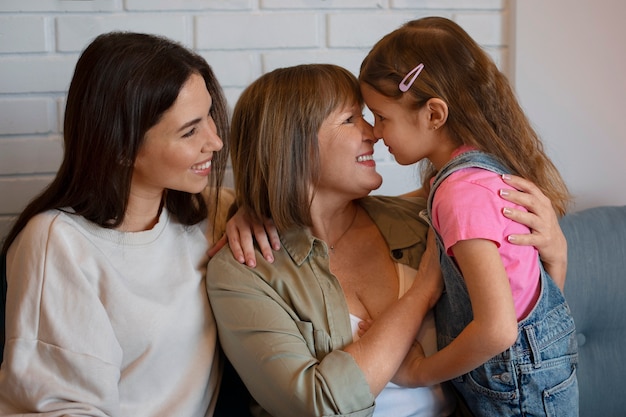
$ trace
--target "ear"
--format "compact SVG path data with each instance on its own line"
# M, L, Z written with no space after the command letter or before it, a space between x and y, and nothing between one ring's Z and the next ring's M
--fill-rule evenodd
M426 106L428 110L428 118L430 125L429 127L433 129L437 129L441 127L446 123L448 115L448 107L446 102L439 98L432 98L427 101Z

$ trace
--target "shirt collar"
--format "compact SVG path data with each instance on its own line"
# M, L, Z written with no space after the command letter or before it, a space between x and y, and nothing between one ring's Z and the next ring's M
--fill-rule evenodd
M428 225L422 221L416 221L417 215L421 209L425 208L425 200L421 198L379 197L366 197L357 201L366 211L374 221L389 246L390 251L412 247L425 242ZM296 264L300 266L314 251L320 255L328 255L328 249L323 241L313 236L309 228L303 227L294 227L280 234L281 244Z

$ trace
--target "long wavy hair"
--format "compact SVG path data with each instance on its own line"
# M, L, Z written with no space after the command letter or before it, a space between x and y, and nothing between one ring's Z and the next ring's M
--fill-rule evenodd
M369 85L381 94L395 100L403 99L404 103L417 111L431 98L440 98L448 104L449 114L445 125L457 145L467 144L496 156L504 162L512 172L534 182L551 201L558 214L564 215L571 197L559 172L544 152L543 144L522 110L508 81L485 51L457 24L448 19L439 17L428 17L409 22L382 38L367 55L361 66L359 81ZM400 92L398 85L408 72L420 63L424 63L424 69L406 93ZM428 180L434 173L434 167L428 162L422 165L423 184L428 185Z
M320 162L318 134L324 120L336 109L351 103L363 104L357 79L352 73L336 65L322 64L309 64L277 69L260 77L242 93L233 111L231 130L232 165L235 181L237 203L259 218L271 217L280 232L292 227L311 226L310 208L312 196L311 192L320 179Z
M49 209L71 208L73 212L105 228L114 228L123 222L129 198L134 161L148 131L174 103L182 87L192 74L201 74L214 103L210 112L217 126L217 132L224 142L224 148L214 156L210 181L211 193L208 206L202 195L166 189L163 204L182 224L193 225L210 216L215 221L217 200L228 158L228 110L222 90L211 68L203 58L177 43L162 37L140 33L112 32L97 37L82 53L77 63L67 96L64 123L64 155L62 163L52 183L28 204L17 219L5 240L2 250L6 254L10 245L32 217Z

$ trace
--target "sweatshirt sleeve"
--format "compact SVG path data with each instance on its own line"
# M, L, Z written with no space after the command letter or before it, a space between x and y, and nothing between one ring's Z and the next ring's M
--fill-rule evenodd
M39 413L46 416L75 415L92 416L119 416L119 398L118 389L122 352L94 282L82 272L81 265L91 260L79 258L73 250L80 241L80 233L66 233L68 228L60 226L59 215L44 213L33 218L11 246L7 258L7 337L4 360L0 373L0 415Z

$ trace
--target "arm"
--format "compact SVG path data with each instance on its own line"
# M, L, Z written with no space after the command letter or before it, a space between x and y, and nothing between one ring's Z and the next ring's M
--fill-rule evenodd
M443 287L439 265L438 254L432 231L428 235L427 247L422 259L415 279L410 289L378 318L368 324L367 332L356 342L348 346L344 349L351 354L364 372L374 394L377 395L395 375L414 342L420 327L429 309L433 307L439 296ZM394 379L394 383L402 381Z
M254 270L240 264L223 251L208 264L208 287L210 300L218 325L222 347L251 393L269 413L276 416L346 414L361 411L371 411L375 397L394 374L414 339L422 319L437 297L441 285L436 251L425 257L412 289L378 319L364 338L355 343L341 346L341 341L349 340L351 334L343 292L334 280L328 280L329 286L305 264L297 268L282 248L273 264L261 261Z
M472 305L473 319L454 341L440 351L429 357L415 355L413 359L414 381L415 386L426 386L445 381L469 372L512 345L517 338L517 321L509 282L496 246L493 242L482 239L472 239L459 242L452 247L453 252L465 279Z
M528 212L522 211L507 207L503 209L504 216L527 226L531 229L531 233L524 235L509 235L509 241L514 244L535 246L538 250L543 264L546 270L563 291L567 268L567 242L559 225L557 215L553 209L550 201L532 182L516 176L502 176L505 182L520 191L510 190L503 190L500 194L503 199L526 207Z
M94 416L116 415L120 413L118 387L122 354L105 311L96 293L84 277L80 267L74 260L74 254L64 246L64 240L47 234L51 224L38 217L31 221L10 248L7 258L8 295L7 300L7 341L4 359L0 373L0 409L11 413L40 412L52 416L80 414ZM72 372L59 372L60 368Z

